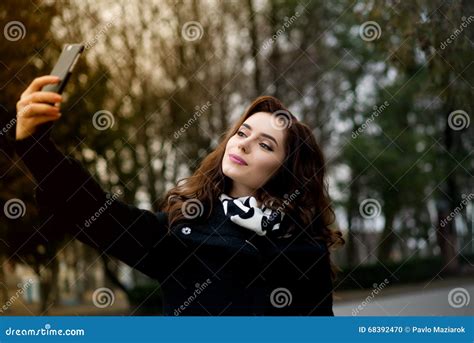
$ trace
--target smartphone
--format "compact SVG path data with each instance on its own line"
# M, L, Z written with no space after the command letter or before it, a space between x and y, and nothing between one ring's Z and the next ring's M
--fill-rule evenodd
M58 76L61 81L55 84L49 84L43 87L42 87L41 91L46 91L55 92L61 94L65 87L80 56L84 49L84 44L66 44L63 49L61 54L52 71L50 75ZM55 123L49 122L45 122L47 123L40 124L38 128L38 133L41 138L44 134L45 135L49 136Z
M49 84L43 87L42 90L43 91L55 92L61 94L65 87L80 56L84 49L84 44L66 44L63 49L61 54L50 75L58 76L62 80L56 84Z

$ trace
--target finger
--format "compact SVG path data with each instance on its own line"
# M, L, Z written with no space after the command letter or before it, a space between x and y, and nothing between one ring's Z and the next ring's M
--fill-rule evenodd
M26 106L26 104L37 103L45 103L54 104L54 103L62 101L62 96L57 93L53 92L34 92L27 96L23 99L21 100Z
M43 123L51 121L55 121L59 119L61 117L61 113L57 113L56 115L45 116L41 116L35 117L32 119L35 127Z
M42 87L48 84L52 84L60 82L60 78L56 76L50 75L45 75L47 76L42 76L34 79L23 93L22 92L21 98L25 97L29 95L34 92L40 91Z
M34 103L32 104L26 105L18 114L17 112L17 117L32 117L44 115L54 115L58 113L59 112L59 108L48 104Z

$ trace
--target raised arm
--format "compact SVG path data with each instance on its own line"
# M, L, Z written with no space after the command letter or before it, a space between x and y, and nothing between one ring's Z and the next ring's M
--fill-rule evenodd
M58 120L59 116L46 114L53 105L36 106L35 101L54 102L58 95L54 93L43 95L32 95L46 83L51 82L51 77L35 79L29 88L32 93L22 95L23 107L18 108L17 139L15 143L15 150L36 180L36 200L49 235L56 233L48 228L67 231L80 240L104 253L114 256L131 266L154 278L160 272L151 257L151 252L161 245L166 248L164 243L167 235L167 215L163 212L155 213L126 204L118 199L118 195L105 192L84 167L76 159L64 155L44 131L38 129L39 126L50 121ZM24 107L29 103L31 107L28 111ZM35 121L34 116L44 119Z

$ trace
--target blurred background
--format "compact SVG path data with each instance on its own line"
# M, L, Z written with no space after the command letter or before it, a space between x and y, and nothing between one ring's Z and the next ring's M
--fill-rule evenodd
M160 288L156 282L112 258L68 237L47 240L39 231L42 224L34 205L34 181L8 143L15 134L15 107L21 93L35 77L49 74L65 43L83 42L86 48L67 87L62 106L63 118L56 124L53 136L60 149L81 161L106 190L122 194L121 200L156 212L159 198L181 178L190 175L218 142L225 129L240 116L254 98L265 93L280 98L298 118L309 125L326 155L331 195L337 215L336 227L343 231L347 244L332 254L341 271L335 283L335 315L474 315L470 302L474 289L473 125L474 45L474 3L470 1L374 1L322 0L134 1L121 0L66 1L4 0L0 3L0 110L0 206L0 315L57 315L160 314Z

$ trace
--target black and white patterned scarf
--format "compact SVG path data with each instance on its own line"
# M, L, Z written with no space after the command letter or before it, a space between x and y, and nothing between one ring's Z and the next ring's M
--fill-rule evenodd
M233 222L245 228L252 230L261 236L268 235L276 236L284 234L282 228L280 226L284 216L284 212L273 210L264 206L258 207L256 198L252 196L245 196L237 198L234 198L222 193L219 198L223 206L224 212L231 220Z

